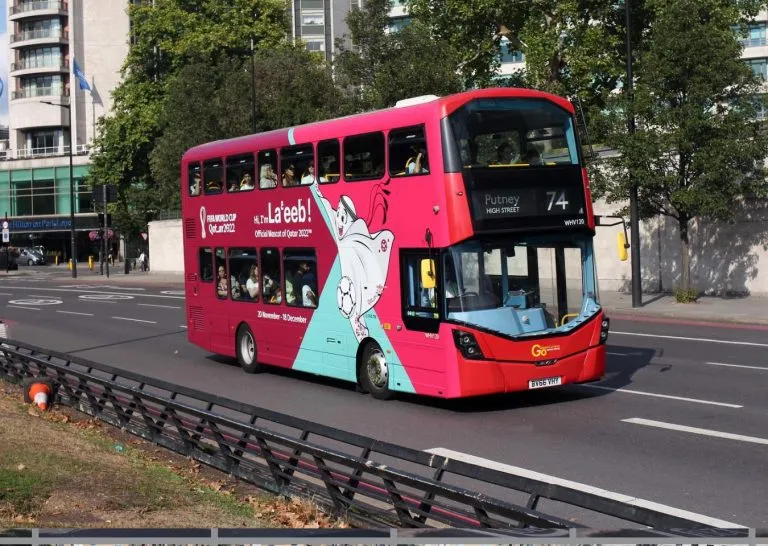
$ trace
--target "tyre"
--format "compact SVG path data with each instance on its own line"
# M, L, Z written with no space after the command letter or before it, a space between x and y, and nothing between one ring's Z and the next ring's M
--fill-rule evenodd
M238 329L236 339L236 353L239 364L244 371L248 373L257 373L263 369L257 360L257 351L255 339L251 330L247 324L242 324Z
M362 354L360 366L360 381L364 389L368 391L375 398L381 400L388 400L394 397L395 393L389 389L389 385L390 377L388 364L383 351L379 345L373 341L369 341L366 346Z

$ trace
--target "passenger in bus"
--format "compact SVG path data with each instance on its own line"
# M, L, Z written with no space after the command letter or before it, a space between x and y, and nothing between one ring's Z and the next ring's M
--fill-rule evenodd
M425 174L429 172L428 165L427 151L423 146L418 148L414 146L412 149L415 155L415 156L408 159L406 163L406 171L408 175L417 174Z
M279 281L274 280L279 278L279 273L272 275L265 273L263 279L264 286L263 287L263 295L264 301L271 303L280 303L282 299L279 285Z
M315 176L314 165L310 164L304 172L301 179L301 185L307 185L312 184L315 180Z
M190 196L196 196L200 195L201 185L201 178L200 173L195 173L193 177L193 182L190 188Z
M253 181L250 174L246 172L239 184L239 190L242 191L253 190L254 186Z
M534 166L535 165L542 165L543 163L541 155L536 148L531 146L528 149L525 156L524 163Z
M230 292L233 300L242 299L243 295L242 287L235 275L230 275Z
M232 192L236 192L238 191L238 187L237 183L233 181L233 182L230 183L227 191L231 193Z
M260 178L259 185L261 189L266 189L273 188L277 187L277 175L274 170L271 164L266 164L261 166L260 171Z
M297 185L295 174L295 168L293 164L288 164L285 168L283 175L282 184L283 182L283 187L291 187Z
M218 273L217 294L219 297L226 298L228 293L228 286L226 276L226 271L224 266L218 266Z
M514 146L508 142L505 142L497 147L497 159L495 163L497 165L511 165L520 162L520 155L516 146Z
M248 278L246 282L246 291L249 297L254 300L258 298L258 268L256 264L252 264L250 267L250 270Z
M303 307L308 307L312 308L317 307L317 297L315 293L309 285L302 285L302 303Z

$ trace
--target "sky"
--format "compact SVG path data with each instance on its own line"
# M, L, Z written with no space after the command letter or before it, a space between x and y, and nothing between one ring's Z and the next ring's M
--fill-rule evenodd
M0 0L0 78L3 84L2 95L0 95L0 125L8 125L8 95L10 86L8 80L9 46L7 28L7 0Z

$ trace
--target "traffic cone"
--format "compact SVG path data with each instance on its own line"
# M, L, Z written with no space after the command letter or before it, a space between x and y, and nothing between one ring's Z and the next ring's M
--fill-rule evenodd
M24 381L24 400L28 403L35 403L43 412L47 410L53 394L53 383L51 380L42 378L30 378Z

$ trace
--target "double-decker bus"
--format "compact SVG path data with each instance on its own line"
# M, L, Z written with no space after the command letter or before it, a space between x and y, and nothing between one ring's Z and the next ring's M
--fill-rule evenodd
M428 96L405 100L387 109L201 145L188 150L182 158L182 194L186 307L189 341L211 352L237 358L244 371L253 373L274 366L350 381L377 398L386 399L398 392L448 398L517 391L598 380L603 376L609 323L599 303L593 245L595 220L577 132L574 106L566 99L530 89L505 88L476 90L444 97Z

